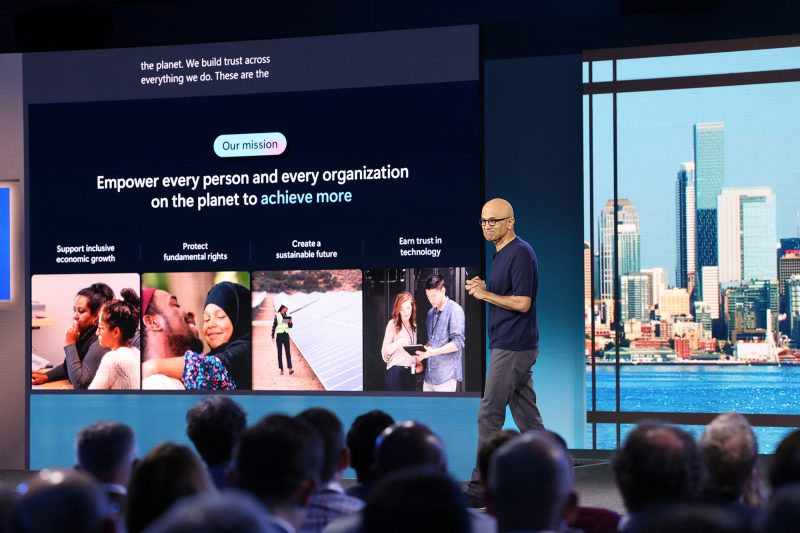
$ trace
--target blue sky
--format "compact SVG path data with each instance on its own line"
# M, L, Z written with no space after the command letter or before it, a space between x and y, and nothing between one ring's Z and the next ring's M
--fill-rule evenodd
M619 198L629 198L640 212L642 268L665 267L670 283L674 282L675 256L675 182L681 162L693 159L693 124L700 122L725 122L725 187L771 186L777 198L778 237L798 236L798 212L800 208L800 83L773 84L629 93L618 94ZM595 218L607 200L613 198L612 119L612 99L610 95L594 96L595 195L594 200ZM584 162L588 178L588 97L584 97ZM588 241L588 218L584 224L584 234ZM794 48L794 57L799 59L800 55Z

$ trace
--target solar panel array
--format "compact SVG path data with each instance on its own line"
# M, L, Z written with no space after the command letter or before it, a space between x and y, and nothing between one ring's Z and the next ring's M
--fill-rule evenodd
M327 391L363 391L362 292L343 292L277 294L274 300L276 309L281 305L286 305L293 320L290 336Z

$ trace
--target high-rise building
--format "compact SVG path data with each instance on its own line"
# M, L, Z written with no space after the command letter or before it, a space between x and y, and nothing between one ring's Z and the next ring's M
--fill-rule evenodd
M777 331L778 303L779 293L776 280L755 280L744 282L740 285L728 287L725 292L725 308L729 341L736 342L736 333L759 331ZM768 320L772 320L773 324L768 324Z
M714 123L699 123L694 126L695 197L696 216L695 223L696 271L700 274L698 284L702 293L702 267L718 265L717 252L717 199L722 189L724 182L724 124L720 122Z
M585 305L591 306L592 300L592 288L591 284L592 280L592 255L589 241L584 243L583 255L584 263L584 295Z
M650 277L639 274L622 275L620 279L621 297L621 314L623 323L633 319L644 320L649 319L649 313L651 305L650 296Z
M609 200L600 213L598 229L598 242L600 266L600 295L602 299L614 299L614 261L615 213L616 217L617 251L618 249L617 264L618 275L638 274L640 270L640 240L639 215L636 209L628 199L619 199L615 207L614 200Z
M800 249L794 250L787 250L783 256L779 259L779 272L780 292L783 297L786 287L785 285L786 281L796 275L800 275Z
M703 302L695 302L695 321L700 324L701 324L704 338L710 338L712 334L712 325L711 306ZM718 315L718 308L717 313Z
M745 188L729 188L723 189L718 199L718 241L719 281L723 283L759 279L778 279L774 254L778 245L777 230L776 198L770 187L747 187Z
M785 283L785 296L788 304L786 312L790 325L790 335L796 342L800 342L800 275L792 275Z
M686 315L690 315L690 296L686 288L673 288L662 291L659 304L661 320L668 319L673 316Z
M706 280L702 287L702 301L708 305L708 310L713 320L720 319L720 293L719 272L717 266L706 266L702 268L701 276Z
M661 293L667 289L667 278L665 269L661 267L655 267L657 268L645 269L640 270L641 274L649 277L650 281L649 285L650 289L649 299L652 306L660 304Z
M677 176L676 187L676 287L689 288L689 279L694 276L695 268L695 218L696 214L695 203L695 180L694 171L695 167L693 162L683 162Z

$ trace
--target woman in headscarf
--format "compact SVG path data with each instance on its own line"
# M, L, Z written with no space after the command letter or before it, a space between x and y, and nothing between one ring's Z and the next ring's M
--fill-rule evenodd
M216 389L223 388L252 389L251 299L249 290L241 285L226 281L213 286L206 297L203 317L202 330L211 351L201 356L187 351L182 379L187 389Z
M192 350L187 350L182 357L170 357L151 360L144 363L142 373L145 378L158 374L173 378L180 379L186 390L215 390L252 389L251 297L249 289L239 284L226 281L213 286L206 297L203 316L202 332L211 350L205 354L200 354Z

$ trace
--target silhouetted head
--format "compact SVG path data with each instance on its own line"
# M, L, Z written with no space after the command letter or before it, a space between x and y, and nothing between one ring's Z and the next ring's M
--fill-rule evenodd
M391 472L410 467L428 467L442 471L446 471L447 465L446 455L442 441L427 425L414 421L404 421L395 424L387 429L380 435L376 444L376 456L375 460L377 476L381 477Z
M88 474L80 471L70 470L42 470L20 485L19 489L22 494L13 513L13 530L18 533L72 533L76 532L97 533L114 531L115 525L111 516L109 504L97 481Z
M703 469L698 447L690 434L676 427L656 422L643 422L629 434L614 460L614 467L617 483L629 513L638 513L650 506L690 500L697 495L702 477Z
M498 531L537 530L560 530L566 506L572 492L572 467L570 458L560 443L545 431L530 431L503 444L492 457L485 500L488 508L498 519Z

